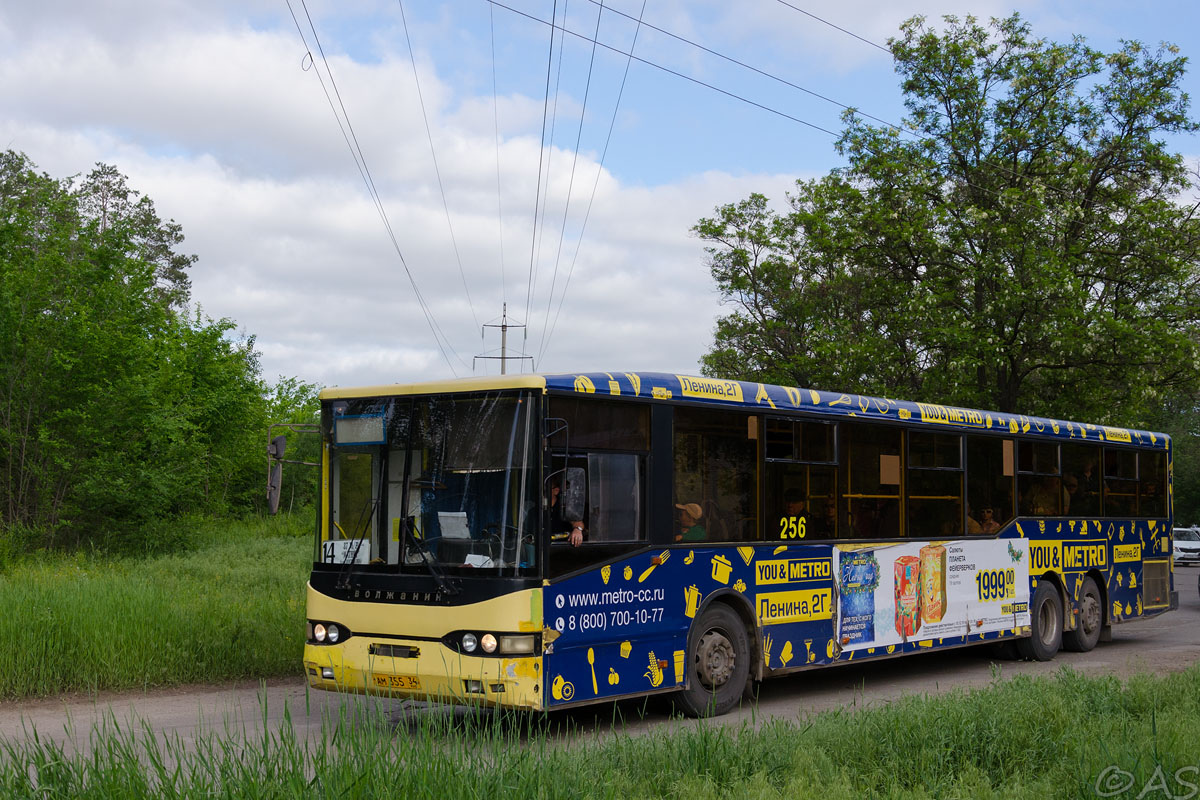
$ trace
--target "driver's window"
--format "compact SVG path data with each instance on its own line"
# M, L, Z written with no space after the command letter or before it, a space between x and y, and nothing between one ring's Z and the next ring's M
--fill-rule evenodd
M646 467L649 451L650 407L641 403L604 400L587 397L552 397L547 412L553 423L548 426L545 501L546 532L552 548L550 574L559 574L584 568L643 545L647 537L645 494ZM571 533L577 525L584 530L573 546Z

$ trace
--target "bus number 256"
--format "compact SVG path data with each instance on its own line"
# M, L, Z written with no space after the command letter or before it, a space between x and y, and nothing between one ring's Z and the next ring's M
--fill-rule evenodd
M806 517L802 516L798 517L788 516L780 518L780 529L779 538L784 539L805 538L806 534Z

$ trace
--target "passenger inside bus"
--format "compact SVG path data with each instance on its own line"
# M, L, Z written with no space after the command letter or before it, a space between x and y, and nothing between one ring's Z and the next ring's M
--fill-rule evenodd
M703 513L700 505L695 503L675 504L679 512L679 531L675 537L675 541L704 541L707 537L706 528L700 523Z
M837 519L837 510L836 503L831 497L824 500L823 509L823 516L818 519L814 519L815 536L826 537L832 538L836 535Z
M796 488L790 488L784 492L784 498L786 510L786 514L790 517L801 518L807 518L806 502L801 490Z

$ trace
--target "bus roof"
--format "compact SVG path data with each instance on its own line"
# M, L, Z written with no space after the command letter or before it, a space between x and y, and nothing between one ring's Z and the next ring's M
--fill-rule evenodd
M446 393L514 389L529 389L546 390L547 382L544 376L533 374L515 374L503 376L486 376L404 384L394 384L359 387L333 387L323 389L318 396L322 400L347 399L398 395Z
M592 372L539 375L531 374L479 377L421 383L325 390L320 393L321 400L398 395L480 391L503 389L533 389L556 394L594 394L615 397L678 401L769 412L800 410L832 417L850 417L867 420L927 423L931 426L1044 437L1167 449L1170 437L1162 433L935 404L904 401L855 394L656 372Z

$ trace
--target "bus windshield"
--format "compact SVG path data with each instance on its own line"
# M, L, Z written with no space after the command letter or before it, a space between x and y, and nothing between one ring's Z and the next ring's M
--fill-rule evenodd
M537 470L534 405L528 394L494 392L483 395L459 395L348 401L331 407L330 533L322 541L320 561L353 569L376 570L414 574L527 575L536 574Z

